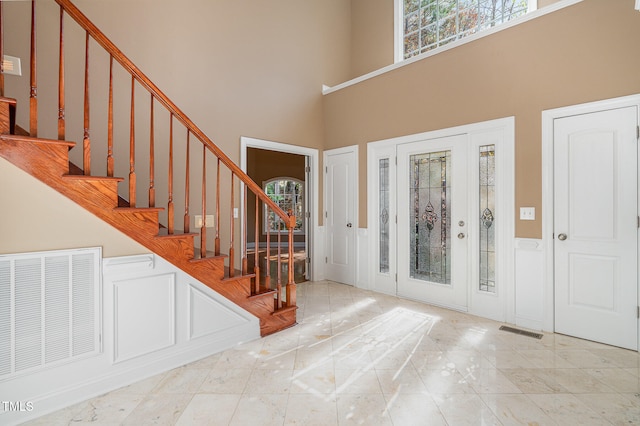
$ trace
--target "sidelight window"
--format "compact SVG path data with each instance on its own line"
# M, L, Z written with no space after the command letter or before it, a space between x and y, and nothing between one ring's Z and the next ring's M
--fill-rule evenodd
M389 178L389 158L379 159L379 248L379 272L384 273L389 273L390 232L389 215L390 202L389 197L390 193Z
M495 293L496 289L495 284L495 222L495 145L479 146L479 209L480 215L479 238L479 256L480 260L479 269L479 291Z

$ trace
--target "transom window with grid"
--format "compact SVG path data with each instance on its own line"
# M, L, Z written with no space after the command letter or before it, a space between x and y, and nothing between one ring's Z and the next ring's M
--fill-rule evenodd
M485 30L523 15L535 7L535 0L402 0L403 60L473 34Z

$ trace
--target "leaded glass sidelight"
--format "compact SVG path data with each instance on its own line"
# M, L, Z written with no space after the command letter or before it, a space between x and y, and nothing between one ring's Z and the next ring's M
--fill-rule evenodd
M410 213L410 277L421 280L444 284L451 284L451 249L450 239L451 231L450 218L451 204L450 200L451 190L450 183L451 151L438 152L419 154L410 156L410 199L413 203Z
M384 273L389 273L389 213L389 158L379 160L379 245L379 272Z
M479 271L479 290L492 293L496 293L495 280L495 226L494 222L495 216L495 145L479 146L479 210L480 214L479 239L479 256L480 260Z

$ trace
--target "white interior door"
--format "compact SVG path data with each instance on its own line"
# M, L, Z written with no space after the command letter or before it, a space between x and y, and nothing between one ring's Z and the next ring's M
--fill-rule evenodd
M636 107L623 108L554 119L554 195L555 331L565 334L632 349L638 349L637 308L638 304L637 257L638 229L637 122L638 112Z
M468 289L467 274L467 213L467 135L457 135L430 140L403 144L397 146L398 176L397 181L398 223L397 239L398 295L460 310L466 310Z
M327 279L346 284L355 285L356 271L357 187L357 150L338 150L325 152L325 169L326 173L325 188L326 197L325 201L326 209L325 219L327 240L326 251L326 266L325 275Z

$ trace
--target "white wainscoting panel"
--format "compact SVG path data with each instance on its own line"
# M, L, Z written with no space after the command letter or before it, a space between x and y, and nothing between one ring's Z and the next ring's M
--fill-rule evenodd
M157 351L175 344L175 326L176 322L175 311L175 286L176 278L173 273L113 282L114 292L114 362L119 362ZM141 310L141 302L145 304Z
M260 338L259 320L255 317L158 256L146 254L141 255L102 259L102 294L99 321L102 329L101 350L93 356L70 361L4 380L0 378L0 396L8 400L32 402L34 408L31 412L0 411L0 425L19 424L38 417L222 351L244 342Z
M325 279L325 243L326 235L324 226L319 226L315 229L314 238L312 241L313 247L312 258L313 256L312 277L312 281L321 281Z
M228 308L218 301L212 298L201 290L192 285L189 285L189 309L190 313L189 318L189 338L194 339L228 330L247 323L247 318Z
M545 297L543 266L543 251L542 240L536 239L531 239L517 238L515 246L515 309L516 325L537 330L542 330L544 321L545 309L544 303Z
M368 228L358 228L357 237L357 264L356 287L364 289L370 289L369 268L369 243Z

